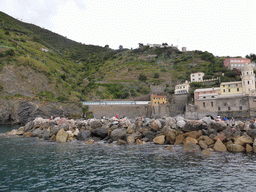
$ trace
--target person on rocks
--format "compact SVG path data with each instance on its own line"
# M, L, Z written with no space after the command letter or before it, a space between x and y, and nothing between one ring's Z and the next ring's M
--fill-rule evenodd
M225 115L224 120L225 121L229 120L228 119Z
M53 116L52 117L51 115L49 120L53 120L54 119Z
M115 118L118 119L118 115L116 115Z

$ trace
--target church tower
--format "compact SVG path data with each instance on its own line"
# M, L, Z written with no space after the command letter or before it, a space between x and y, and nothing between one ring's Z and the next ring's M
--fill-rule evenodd
M255 90L255 76L252 66L249 64L244 64L244 66L241 71L242 87L243 95L252 96L250 95L254 94Z

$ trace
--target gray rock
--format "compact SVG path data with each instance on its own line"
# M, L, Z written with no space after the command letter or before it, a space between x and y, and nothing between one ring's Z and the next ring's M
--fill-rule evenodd
M44 131L43 135L43 139L48 140L50 140L50 131L46 131L48 130Z
M210 125L212 120L210 117L205 117L201 119L203 120L202 121L208 125Z
M177 123L177 127L183 129L186 124L187 123L183 120L178 120Z
M59 128L62 129L63 127L64 131L70 130L69 129L69 125L68 127L67 123L63 123L65 124L61 124L63 125Z
M182 130L185 131L198 131L204 129L208 128L207 127L205 123L204 125L202 121L188 121L185 125Z
M183 118L185 117L183 117L179 115L175 117L175 118L177 122L185 119Z
M155 131L159 131L162 127L162 125L160 121L158 120L156 120L152 122L151 123L149 127L151 128L151 130Z
M24 127L24 132L26 132L30 131L33 127L34 124L33 121L31 121L27 123Z
M93 129L92 132L91 130L92 136L99 137L99 138L103 139L108 136L108 130L104 128L95 128L97 129Z
M36 129L32 131L34 133L30 136L33 137L43 137L43 135L44 131L39 128Z
M150 131L143 131L142 133L145 138L147 138L151 143L155 137L155 136L154 132Z
M80 140L85 141L89 139L90 139L91 135L91 132L89 130L85 130L80 132L79 132L77 136L77 140Z
M98 120L94 120L96 121L92 121L90 124L90 125L92 129L99 128L102 126L101 122Z
M55 125L56 126L51 126L50 129L50 135L53 136L51 135L56 135L61 128L59 126ZM65 129L64 128L64 130L65 130Z
M143 123L143 127L148 126L150 123L150 118L145 118Z
M121 140L126 140L126 129L124 128L120 128L122 129L116 129L111 132L111 136L110 134L112 140L117 141L120 139Z

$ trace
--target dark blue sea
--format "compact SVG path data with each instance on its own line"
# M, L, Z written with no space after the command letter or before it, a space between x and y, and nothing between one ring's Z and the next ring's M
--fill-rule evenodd
M204 157L199 153L186 153L182 152L181 147L174 147L174 151L164 150L165 146L151 144L145 145L116 146L102 143L101 144L87 145L80 142L62 143L58 143L43 141L36 138L28 138L8 136L0 136L0 191L90 191L256 191L256 155L243 153L215 153L208 157ZM0 127L0 132L5 132L13 129L15 127Z

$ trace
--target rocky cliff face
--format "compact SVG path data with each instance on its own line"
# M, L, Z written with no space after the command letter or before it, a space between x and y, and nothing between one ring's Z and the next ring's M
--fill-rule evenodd
M78 104L74 103L70 103L44 102L37 101L15 100L10 100L0 99L0 124L7 124L11 125L16 124L24 124L28 122L29 121L33 120L37 117L41 117L48 118L51 116L68 117L82 117L82 107Z

